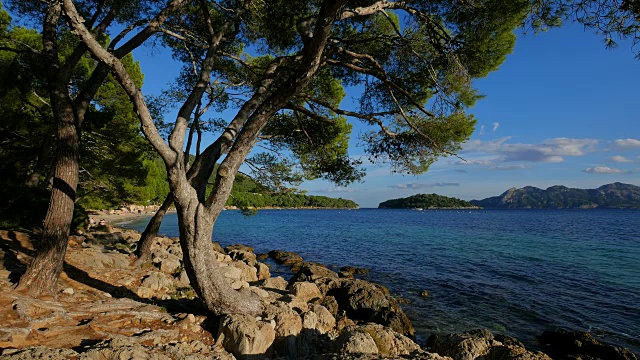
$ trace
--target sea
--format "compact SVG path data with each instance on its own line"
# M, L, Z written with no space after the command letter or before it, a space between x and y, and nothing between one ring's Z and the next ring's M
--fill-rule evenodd
M483 328L515 337L534 350L540 348L536 339L543 331L560 329L589 331L600 340L629 348L633 353L640 354L640 210L427 210L360 209L356 210L262 210L253 216L244 216L238 211L224 211L215 224L213 239L223 246L240 243L252 246L258 254L278 249L299 253L307 261L319 262L336 269L347 265L368 269L369 273L361 278L387 286L393 295L409 301L401 305L412 321L419 341L424 341L429 335L451 333ZM179 235L176 213L165 216L160 233L171 237ZM142 231L147 223L145 219L121 225ZM285 268L273 266L272 275L290 276ZM420 296L425 289L429 296Z

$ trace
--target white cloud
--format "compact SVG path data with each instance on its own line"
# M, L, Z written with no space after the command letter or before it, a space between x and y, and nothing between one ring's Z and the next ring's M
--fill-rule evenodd
M432 183L428 184L422 183L411 183L390 185L389 188L404 189L420 189L438 187L457 187L461 185L458 183L444 183L438 182L440 183Z
M477 153L481 152L488 153L495 153L500 150L504 143L510 140L512 137L504 137L489 141L474 140L470 140L464 143L461 153Z
M494 122L493 125L492 131L495 132L496 132L500 125L500 123L498 122Z
M582 139L560 138L548 139L539 144L509 143L510 137L505 137L491 141L483 142L479 140L470 141L465 144L462 152L477 153L485 153L498 155L501 161L549 162L557 163L564 161L564 157L569 156L582 156L589 152L594 151L599 141L595 139Z
M466 160L461 160L456 162L455 164L458 165L473 165L490 166L494 165L494 161L492 160L478 159L464 159Z
M509 165L495 166L490 169L492 170L520 170L529 169L532 167L531 166L520 164L516 165Z
M640 140L636 139L629 138L625 139L620 139L613 141L614 146L619 149L640 149Z
M334 188L329 188L317 190L313 190L312 192L323 193L352 193L357 192L357 190L353 188L345 187L332 187Z
M483 135L484 134L485 126L486 125L481 125L480 129L479 130L479 135Z
M623 156L617 155L612 157L611 156L610 160L617 163L629 163L633 162L633 160L625 157Z
M632 172L628 171L624 171L620 169L616 168L612 168L604 166L595 166L597 167L593 167L585 169L584 172L585 172L593 174L628 174Z

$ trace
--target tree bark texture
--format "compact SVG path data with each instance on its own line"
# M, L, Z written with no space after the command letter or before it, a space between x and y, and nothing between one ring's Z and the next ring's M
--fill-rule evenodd
M257 315L262 311L262 305L258 296L248 290L237 291L232 288L220 271L215 255L212 240L214 220L209 210L198 201L194 189L187 185L181 190L179 195L175 195L180 233L180 243L183 250L184 267L191 283L198 296L209 311L217 315L232 313Z
M36 254L19 283L18 288L36 296L44 292L55 293L55 286L63 265L72 220L78 182L79 166L79 138L74 111L70 100L67 95L65 84L52 84L51 96L53 112L57 122L57 138L55 172L48 210L43 225L43 233L36 249Z

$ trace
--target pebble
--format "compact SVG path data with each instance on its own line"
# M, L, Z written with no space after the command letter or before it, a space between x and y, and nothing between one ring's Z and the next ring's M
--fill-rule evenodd
M62 293L65 294L69 295L73 295L75 292L73 288L65 288L63 291L62 289Z

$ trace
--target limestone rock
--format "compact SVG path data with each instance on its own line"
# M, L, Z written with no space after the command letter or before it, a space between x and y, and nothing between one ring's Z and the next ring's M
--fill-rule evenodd
M267 289L286 290L288 284L286 280L282 277L280 276L276 276L278 277L273 277L263 280L259 283L263 288Z
M284 354L295 357L297 351L296 346L296 340L302 329L302 320L298 313L292 309L287 304L280 302L275 303L275 304L267 306L265 311L267 314L266 318L276 320L274 348L279 354Z
M336 300L341 311L345 311L349 318L368 322L372 322L387 326L397 332L406 336L413 337L415 332L408 318L390 295L387 289L379 285L362 280L344 279L335 279L320 287L326 290L326 295L333 296Z
M477 359L494 360L551 360L546 354L540 352L536 353L526 350L518 340L505 336L492 334L488 329L480 329L467 332L442 336L432 335L428 340L426 345L431 351L445 356L449 356L456 360L473 360Z
M515 345L498 345L490 348L488 352L484 357L485 360L552 360L549 356L541 352L534 353L525 349L524 347Z
M223 274L223 276L232 281L241 280L242 276L242 271L240 268L233 266L225 266L220 266L220 270Z
M339 274L343 277L353 277L353 275L365 275L369 273L368 269L360 268L349 266L344 266L339 269Z
M181 286L185 287L190 286L190 281L187 274L185 270L182 270L178 276L177 279L178 284Z
M237 268L241 270L241 275L240 279L247 282L253 282L258 280L257 273L257 269L253 266L252 266L240 261L235 261L231 263L231 266Z
M337 273L323 266L318 265L314 264L308 264L301 267L299 271L291 278L290 283L302 281L316 282L316 281L327 278L332 279L337 279L338 277Z
M144 277L140 286L148 288L154 291L164 290L168 290L174 288L174 282L170 277L163 273L154 271L155 272L150 272L150 274Z
M318 304L324 306L335 318L338 314L339 306L334 296L324 296L318 303L317 301Z
M271 277L270 270L269 272L269 267L265 264L260 262L256 262L255 266L257 274L257 279L259 280L263 280Z
M376 344L379 353L384 356L394 357L402 355L408 355L420 349L420 346L407 337L400 334L390 329L378 324L369 323L359 327L358 330L363 331L370 335Z
M302 262L303 260L301 256L293 252L284 251L280 250L273 250L268 253L270 257L274 259L278 264L290 265L291 266Z
M308 282L295 282L290 287L290 292L298 298L305 302L311 301L312 299L321 298L322 296L318 288L314 283Z
M308 311L302 314L302 319L303 329L310 329L315 330L317 326L318 322L318 317L316 313L312 311Z
M257 263L256 256L253 252L238 249L234 249L230 251L229 250L228 255L235 261L242 261L246 263L248 265L253 266Z
M248 315L238 314L226 315L222 318L218 334L218 338L217 342L222 344L225 349L239 358L243 358L247 355L262 355L267 353L275 338L276 331L272 328L270 323L258 320L254 317Z
M336 340L335 345L337 352L352 354L378 354L378 349L374 340L368 333L361 331L357 331L353 328L345 328Z
M320 334L324 334L336 327L336 319L324 306L316 304L317 305L313 305L312 310L317 316L317 323L315 328Z
M223 253L224 254L225 252L221 245L217 242L212 242L212 246L214 250L215 251L219 253Z
M493 344L494 336L488 329L481 329L455 334L450 334L443 336L431 335L427 342L427 346L431 351L445 356L449 356L456 360L473 360L479 357L486 355Z
M252 248L252 247L240 244L232 244L234 245L230 245L224 248L225 252L229 253L230 252L234 250L240 250L252 253L254 253L254 248Z
M633 360L637 360L636 356L629 350L621 347L605 344L600 342L588 332L558 330L560 331L545 331L539 338L540 343L546 346L548 353L555 357L582 357L590 359Z
M181 265L181 263L180 259L173 255L172 255L165 258L160 261L160 270L165 273L174 273Z
M183 254L182 249L179 243L174 243L168 247L167 252L172 255L178 258L178 259L182 259L183 258Z

